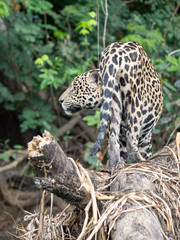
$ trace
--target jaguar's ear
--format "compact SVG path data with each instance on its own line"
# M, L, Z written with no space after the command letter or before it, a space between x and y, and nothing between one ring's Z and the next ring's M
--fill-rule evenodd
M97 70L92 71L89 75L89 83L93 85L95 87L99 87L97 86L101 85L100 76L99 75L99 71Z

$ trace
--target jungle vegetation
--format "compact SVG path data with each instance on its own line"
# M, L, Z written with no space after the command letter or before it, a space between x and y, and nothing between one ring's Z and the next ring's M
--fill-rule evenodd
M89 162L93 169L94 163L90 156L91 142L71 129L61 136L59 129L70 120L63 112L58 101L59 96L66 88L75 76L90 69L97 67L99 56L104 47L115 41L136 41L140 43L149 55L158 73L163 86L164 98L164 107L162 116L154 132L153 140L156 144L154 150L175 138L176 133L180 127L180 19L179 15L180 9L179 0L133 0L129 1L117 0L106 1L94 0L53 0L0 0L0 98L1 128L0 133L1 153L10 147L20 148L32 139L33 135L38 134L46 129L68 148L74 140L79 140L84 159ZM86 124L98 127L99 121L99 110L94 111L87 111L83 116Z

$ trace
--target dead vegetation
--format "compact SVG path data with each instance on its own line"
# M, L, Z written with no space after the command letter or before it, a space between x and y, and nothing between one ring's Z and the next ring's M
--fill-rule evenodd
M89 240L94 239L110 239L110 234L112 239L124 239L128 236L134 236L134 239L140 239L136 235L136 230L132 231L132 218L136 219L137 224L144 224L146 231L150 234L148 239L179 239L180 233L180 190L179 181L180 173L179 169L180 155L180 134L178 134L175 142L170 145L165 147L148 161L136 164L128 164L122 169L115 169L112 177L109 173L111 170L105 169L98 173L90 172L77 163L72 159L66 159L73 168L74 173L78 178L80 185L74 186L72 181L71 186L76 193L76 187L82 190L86 201L79 199L79 209L78 206L78 201L74 200L74 209L69 205L60 213L54 216L52 215L53 201L53 196L51 199L51 210L49 214L44 211L44 207L47 191L44 190L38 213L27 213L24 220L28 222L27 226L18 226L19 235L19 239L65 239L78 239L76 240L85 239ZM61 162L62 155L58 158L48 159L48 154L46 146L55 141L49 133L45 132L43 137L37 136L29 145L29 156L31 164L36 174L35 181L38 187L46 188L48 181L56 183L56 172L51 177L51 172L57 159ZM57 187L62 188L62 186L54 184L54 188L47 188L50 192L54 192ZM104 177L104 181L99 185L96 176ZM41 163L46 165L37 167L38 163L38 158L41 159ZM71 201L68 196L62 195L65 200ZM41 174L38 173L38 168L41 170ZM110 189L115 189L115 191L110 191ZM50 165L47 166L48 160ZM50 153L50 146L48 150ZM46 163L44 162L46 157Z

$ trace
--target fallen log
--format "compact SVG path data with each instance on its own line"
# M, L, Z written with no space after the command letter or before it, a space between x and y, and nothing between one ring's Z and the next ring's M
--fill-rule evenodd
M72 159L68 158L53 137L46 130L42 137L36 136L28 145L29 159L35 175L34 179L36 186L55 194L84 212L81 221L84 224L79 225L79 232L73 237L74 229L70 234L72 239L109 239L110 235L112 240L119 240L132 239L136 240L143 239L159 240L164 239L177 239L180 235L180 215L179 211L180 205L179 192L180 194L179 178L180 174L179 169L178 153L179 149L179 136L176 141L169 146L164 147L161 151L152 157L149 161L135 164L126 164L122 169L108 168L98 172L88 171ZM60 232L59 239L63 234L63 224ZM74 216L81 217L74 212ZM44 239L56 239L52 237Z
M46 131L42 137L38 136L33 138L33 141L28 144L29 157L31 165L35 174L35 183L38 187L48 191L62 198L69 203L83 209L85 208L90 199L90 195L85 186L81 185L81 180L78 175L80 170L71 158L68 158L65 154L62 149L51 135ZM101 174L101 175L89 172L91 180L96 188L102 187L106 180L106 175Z

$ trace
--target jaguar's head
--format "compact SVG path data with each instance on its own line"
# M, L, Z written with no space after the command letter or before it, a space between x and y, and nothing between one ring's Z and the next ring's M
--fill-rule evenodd
M64 110L68 115L72 115L72 114L85 108L88 109L93 109L100 106L101 100L101 95L102 83L99 76L99 71L100 70L96 69L95 70L91 70L80 75L74 78L70 85L64 93L60 96L59 101L61 103Z

